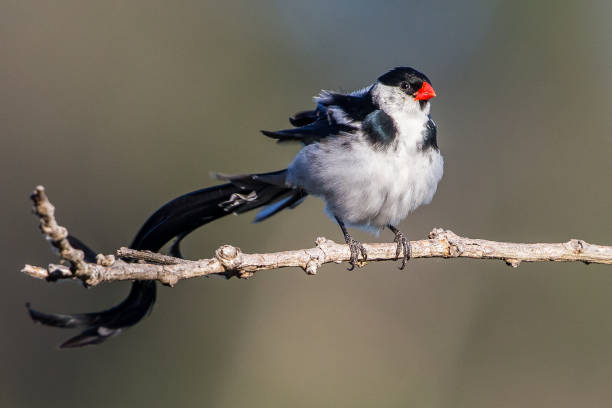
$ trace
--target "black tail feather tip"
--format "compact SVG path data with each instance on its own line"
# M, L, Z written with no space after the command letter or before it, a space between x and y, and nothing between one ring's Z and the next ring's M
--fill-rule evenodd
M110 329L103 327L92 327L69 339L60 345L59 346L60 349L71 348L77 348L86 346L99 344L105 341L109 338L117 335L121 333L121 329Z
M79 334L70 338L58 346L59 349L85 347L83 346L100 344L109 338L117 335L121 333L122 329L111 329L101 326L96 326L94 327L90 327ZM65 315L60 315L46 314L38 311L31 308L30 302L27 302L25 305L31 318L34 323L56 327L65 328L72 328L73 326L66 324Z

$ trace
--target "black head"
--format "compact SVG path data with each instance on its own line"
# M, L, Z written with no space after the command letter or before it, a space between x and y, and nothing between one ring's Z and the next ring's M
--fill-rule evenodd
M412 96L417 100L427 100L432 98L436 95L431 86L431 82L427 76L420 72L410 67L396 67L378 78L378 82L388 86L397 87L407 94Z

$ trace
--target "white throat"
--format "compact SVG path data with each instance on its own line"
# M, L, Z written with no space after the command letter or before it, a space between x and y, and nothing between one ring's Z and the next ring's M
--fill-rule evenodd
M398 88L385 85L377 82L372 89L372 96L375 103L386 113L393 119L398 131L399 142L405 148L411 150L416 149L419 144L423 142L423 129L429 118L429 114L431 106L428 102L421 109L421 104L411 96L406 94Z

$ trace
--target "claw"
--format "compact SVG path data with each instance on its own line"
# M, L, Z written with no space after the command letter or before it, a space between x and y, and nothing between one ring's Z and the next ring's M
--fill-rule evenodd
M389 226L389 228L395 235L394 241L397 245L396 254L396 259L400 259L400 256L403 250L404 255L402 259L402 263L399 269L402 270L406 267L406 263L411 257L411 250L410 241L406 238L404 234L395 227Z
M348 269L350 271L354 270L355 266L358 265L358 259L360 253L363 259L363 262L367 261L367 253L363 245L358 241L353 238L350 234L346 234L345 240L350 249L351 255L351 260L349 261L351 265Z
M349 262L351 266L347 270L352 271L356 265L359 266L358 259L360 252L363 258L363 262L367 261L367 255L366 251L364 247L360 242L356 240L349 234L343 221L336 215L336 219L343 233L346 244L350 247L351 258Z

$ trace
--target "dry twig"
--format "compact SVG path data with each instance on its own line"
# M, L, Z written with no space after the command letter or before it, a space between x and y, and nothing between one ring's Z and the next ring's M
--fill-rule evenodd
M66 229L58 225L54 216L54 207L49 201L42 186L38 186L32 195L34 213L39 217L43 234L60 253L62 260L68 261L70 266L52 264L46 267L27 265L21 271L32 277L49 280L76 278L91 286L104 282L123 280L158 280L173 287L179 280L216 274L233 274L242 278L248 278L258 271L290 267L300 267L309 274L316 274L319 267L326 263L339 263L350 261L350 251L347 245L333 242L324 238L317 238L315 248L262 254L248 254L231 245L224 245L217 249L213 258L191 261L155 253L122 248L117 251L118 258L112 255L98 255L96 263L85 263L82 251L73 248L68 241ZM412 258L453 258L494 259L502 260L512 267L518 267L521 262L537 262L550 261L567 262L578 261L586 263L612 264L612 247L590 244L575 238L565 243L536 243L532 244L499 242L461 237L448 230L434 229L427 240L411 241ZM383 261L396 260L396 243L391 243L364 244L368 254L368 261ZM129 263L117 258L137 260L141 263Z

